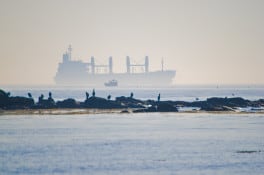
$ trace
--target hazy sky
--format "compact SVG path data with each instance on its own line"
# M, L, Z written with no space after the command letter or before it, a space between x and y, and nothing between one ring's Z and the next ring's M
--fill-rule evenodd
M147 54L150 59L150 70L157 70L161 68L161 58L164 57L165 69L175 69L177 73L174 84L264 84L264 0L259 0L0 0L0 84L52 84L56 73L58 64L62 59L62 55L70 43L73 46L73 59L87 61L94 55L98 63L105 63L110 55L114 58L114 72L125 72L125 58L128 54L136 62L142 62Z

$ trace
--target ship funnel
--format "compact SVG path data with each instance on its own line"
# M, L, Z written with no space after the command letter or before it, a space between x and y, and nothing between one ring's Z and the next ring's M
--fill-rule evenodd
M109 58L109 74L112 74L113 72L113 61L111 55Z
M71 45L69 45L68 50L69 51L66 51L63 55L63 62L67 62L71 60L71 55L72 49Z
M126 57L127 69L127 73L130 73L130 60L129 56Z
M69 60L69 56L66 52L64 55L63 53L63 62L68 62Z
M91 64L90 62L91 66L91 70L92 74L95 74L95 60L93 56L91 58Z
M149 59L147 55L145 58L145 72L148 73L149 71Z

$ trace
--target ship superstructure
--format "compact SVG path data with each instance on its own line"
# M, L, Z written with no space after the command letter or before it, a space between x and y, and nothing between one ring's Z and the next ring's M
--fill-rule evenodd
M72 49L70 45L68 49L63 55L62 63L59 63L58 69L56 74L55 79L56 84L61 85L77 86L77 85L100 86L104 86L104 83L114 79L118 81L119 86L135 86L139 87L150 86L168 86L172 84L172 81L175 76L176 72L175 70L163 70L163 59L162 62L162 69L159 71L155 71L153 72L149 71L149 59L146 55L144 64L132 64L128 55L126 58L126 73L113 73L113 58L109 56L108 64L102 65L96 64L93 56L91 57L90 62L77 61L71 59L72 55ZM139 72L135 71L138 67L144 72Z

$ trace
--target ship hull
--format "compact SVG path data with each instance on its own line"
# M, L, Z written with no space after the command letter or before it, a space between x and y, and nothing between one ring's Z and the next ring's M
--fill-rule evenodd
M66 76L65 75L61 76L60 74L56 74L55 81L57 85L65 85L74 86L78 85L93 86L104 86L104 83L109 81L110 80L114 79L118 81L118 85L121 86L132 86L136 87L153 86L167 86L171 85L174 77L175 77L176 71L172 70L169 70L165 71L160 71L144 73L130 73L132 74L124 73L102 74L88 74L90 73L71 76L70 74Z

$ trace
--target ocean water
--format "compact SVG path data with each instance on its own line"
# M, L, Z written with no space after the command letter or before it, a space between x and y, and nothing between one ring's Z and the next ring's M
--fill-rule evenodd
M264 170L264 114L213 114L199 113L195 114L177 113L143 113L141 114L105 114L71 115L0 115L0 175L27 174L120 174L165 174L206 174L204 175L219 174L223 175L232 174L246 175L251 174L263 174Z
M161 100L172 100L195 101L197 97L200 100L205 100L211 97L242 97L251 100L264 99L264 86L241 86L237 87L231 86L175 86L176 87L158 88L122 88L118 87L106 88L95 88L96 96L106 98L109 94L114 99L119 96L130 96L130 93L133 92L135 98L144 100L149 99L156 100L159 93L161 94ZM86 97L85 92L92 94L92 87L78 87L80 88L72 87L58 87L54 86L46 87L3 87L4 90L11 92L11 96L27 96L27 93L30 92L35 100L38 100L38 97L42 94L47 98L49 92L52 92L53 98L56 100L60 100L68 98L73 98L79 101L84 101Z

